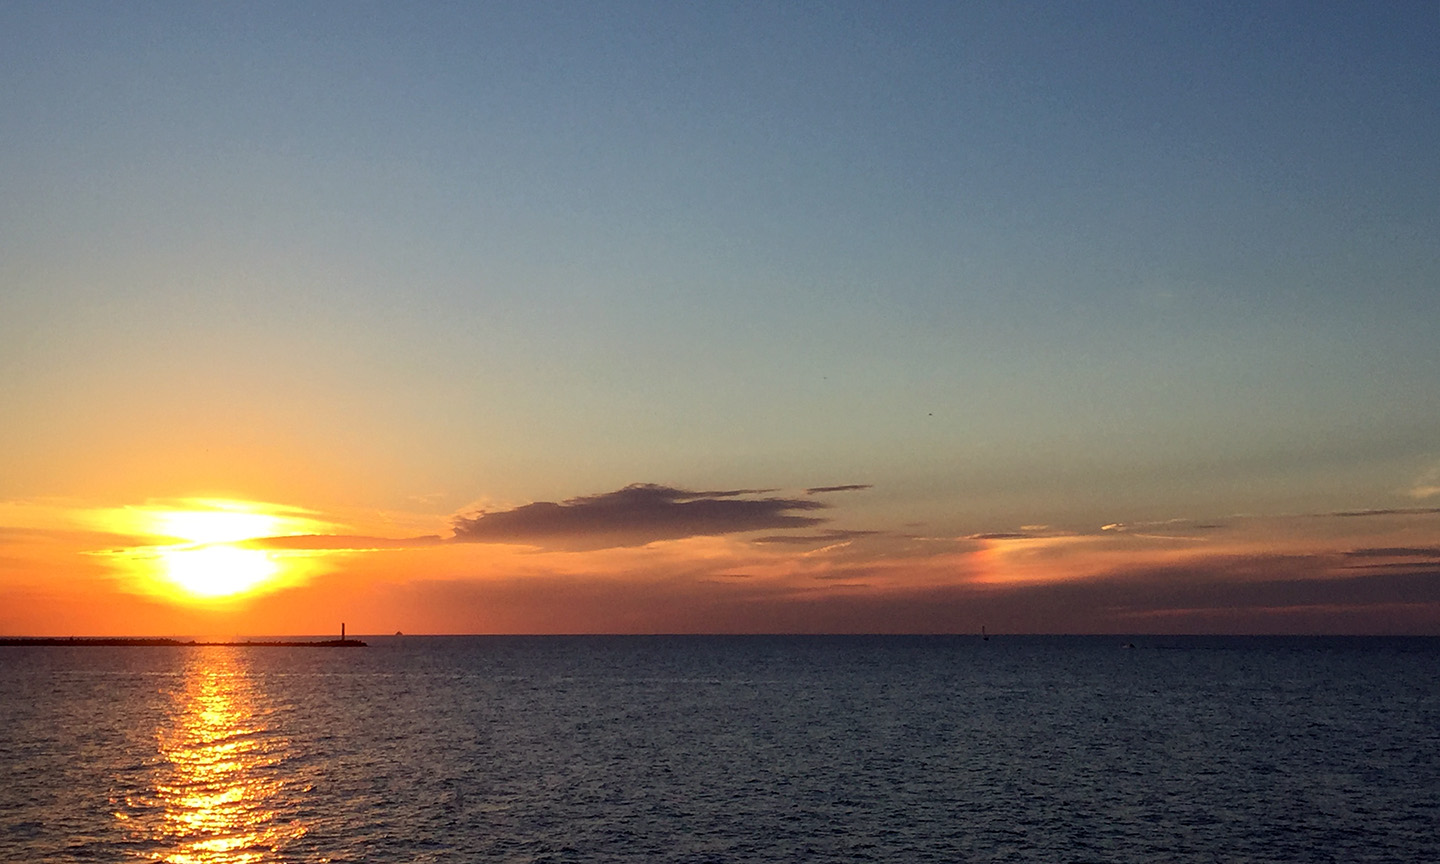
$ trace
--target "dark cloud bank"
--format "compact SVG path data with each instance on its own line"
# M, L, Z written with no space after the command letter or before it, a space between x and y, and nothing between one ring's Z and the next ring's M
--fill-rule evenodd
M633 484L617 491L579 497L559 502L535 502L509 510L486 512L454 520L455 541L523 544L586 549L642 545L656 541L754 531L809 528L827 520L799 514L824 508L825 504L805 498L755 497L774 490L749 489L714 491L691 491L653 484Z

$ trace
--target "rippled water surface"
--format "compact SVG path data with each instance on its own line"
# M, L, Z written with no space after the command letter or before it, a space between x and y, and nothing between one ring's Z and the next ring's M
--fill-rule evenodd
M408 637L373 640L367 649L196 647L0 647L0 861L338 862L351 861L1266 861L1440 861L1440 641L1376 639L1139 639L974 637Z

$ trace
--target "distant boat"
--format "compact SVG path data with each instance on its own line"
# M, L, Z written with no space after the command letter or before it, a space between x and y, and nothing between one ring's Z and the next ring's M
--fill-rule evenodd
M989 638L986 632L984 625L982 625L982 641L988 641Z

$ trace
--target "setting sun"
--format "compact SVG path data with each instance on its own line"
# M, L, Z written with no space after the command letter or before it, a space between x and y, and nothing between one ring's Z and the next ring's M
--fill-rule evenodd
M273 553L221 544L207 546L183 548L159 553L166 578L176 586L196 597L209 598L229 597L249 591L271 579L282 571L281 562L272 557Z
M286 533L288 520L283 517L254 510L255 505L233 502L207 502L198 502L208 504L216 509L163 511L153 514L154 531L198 543L225 543Z
M181 602L228 600L283 587L298 581L314 567L312 555L252 547L244 544L268 538L318 533L330 528L329 524L304 516L304 511L261 503L218 499L186 499L167 506L132 507L106 512L100 520L106 529L152 537L155 542L110 553L125 560L142 590Z

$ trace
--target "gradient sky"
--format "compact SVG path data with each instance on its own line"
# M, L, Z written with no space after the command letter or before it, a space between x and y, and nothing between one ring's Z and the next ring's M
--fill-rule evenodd
M0 634L190 634L360 632L874 632L1440 632L1440 4L1414 3L122 3L10 2L0 10ZM240 539L285 571L257 592L219 602L180 597L152 572L168 537L156 513L237 511L240 501L279 519Z

